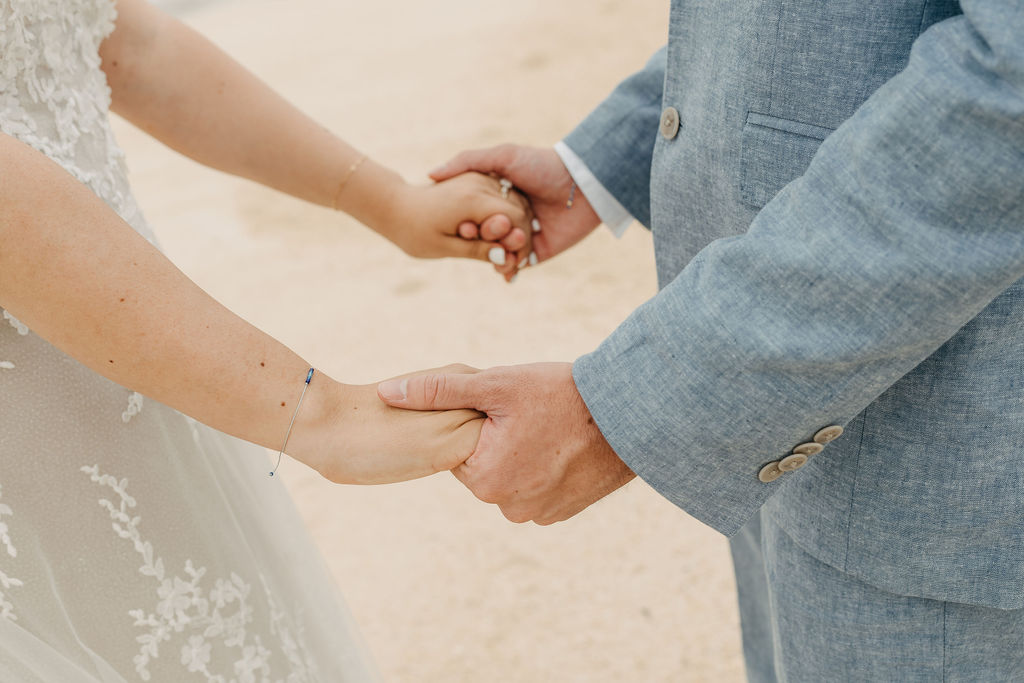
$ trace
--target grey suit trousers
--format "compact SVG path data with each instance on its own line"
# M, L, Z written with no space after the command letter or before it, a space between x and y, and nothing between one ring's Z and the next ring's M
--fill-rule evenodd
M1024 609L1007 610L893 594L879 589L814 558L802 548L764 511L752 518L731 541L739 597L744 653L750 683L815 682L1007 682L1024 681Z

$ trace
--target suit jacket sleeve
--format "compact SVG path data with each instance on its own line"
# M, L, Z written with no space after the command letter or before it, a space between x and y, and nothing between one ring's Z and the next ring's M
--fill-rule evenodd
M781 484L760 482L757 475L764 463L777 460L822 426L847 423L881 393L937 349L1024 272L1024 3L1001 0L962 0L963 15L935 25L917 39L906 68L877 91L822 144L808 169L762 209L746 234L710 243L664 290L640 308L594 352L577 360L574 380L600 428L622 459L669 500L725 534L735 533Z
M644 225L650 228L650 180L651 164L661 110L663 95L667 48L663 48L653 56L644 69L625 80L564 141L601 183L626 209L633 217Z

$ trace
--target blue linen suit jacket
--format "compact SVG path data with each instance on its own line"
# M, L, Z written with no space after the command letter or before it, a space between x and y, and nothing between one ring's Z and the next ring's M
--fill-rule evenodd
M1024 209L1024 1L1001 0L674 0L668 44L642 71L628 78L565 141L619 201L653 231L661 291L573 369L577 386L606 438L629 466L670 501L729 536L762 509L813 556L888 591L1004 608L1024 608ZM800 469L763 484L757 473L832 423L846 431ZM680 113L678 133L659 134L659 117L670 106Z

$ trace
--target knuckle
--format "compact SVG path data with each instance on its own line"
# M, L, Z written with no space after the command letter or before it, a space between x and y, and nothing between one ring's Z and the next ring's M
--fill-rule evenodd
M426 398L429 403L433 404L444 396L447 382L445 375L434 375L429 385L429 392Z
M504 392L508 385L508 378L503 377L500 372L494 371L485 371L480 374L481 389L488 395L498 395Z
M490 189L490 185L489 178L475 171L469 171L464 175L457 193L459 198L464 201L476 199L478 195L483 193Z
M559 510L549 510L543 515L538 515L534 522L540 526L549 526L563 522L569 519L575 514L571 511Z
M424 404L428 405L432 404L442 395L444 382L444 375L428 375L422 378L420 385L419 397Z
M504 143L492 149L493 156L498 165L502 167L504 171L508 172L508 168L514 160L516 155L516 146L510 143Z
M499 504L502 498L501 489L492 482L486 480L475 484L473 491L477 498L486 503L493 504Z
M531 521L531 516L525 510L508 508L506 507L500 507L502 513L508 521L518 524L523 524Z
M463 363L456 363L445 366L443 369L448 372L464 374L469 374L477 372L479 371L477 369Z

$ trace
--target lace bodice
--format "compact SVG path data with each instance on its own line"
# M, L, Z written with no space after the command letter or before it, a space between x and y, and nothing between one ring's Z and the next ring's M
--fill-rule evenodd
M108 121L110 90L100 66L99 46L113 29L116 12L113 0L0 0L0 131L17 138L50 157L81 182L89 187L125 220L150 241L153 237L130 192L122 153L116 142Z
M0 131L24 142L52 159L101 198L130 225L152 243L157 243L135 202L128 183L123 153L117 144L109 124L110 89L100 65L99 47L113 29L117 13L113 0L0 0ZM125 423L141 410L142 396L132 393L121 416ZM0 310L4 318L23 336L28 334L28 328L6 311ZM0 358L0 370L8 371L17 369L12 361Z

